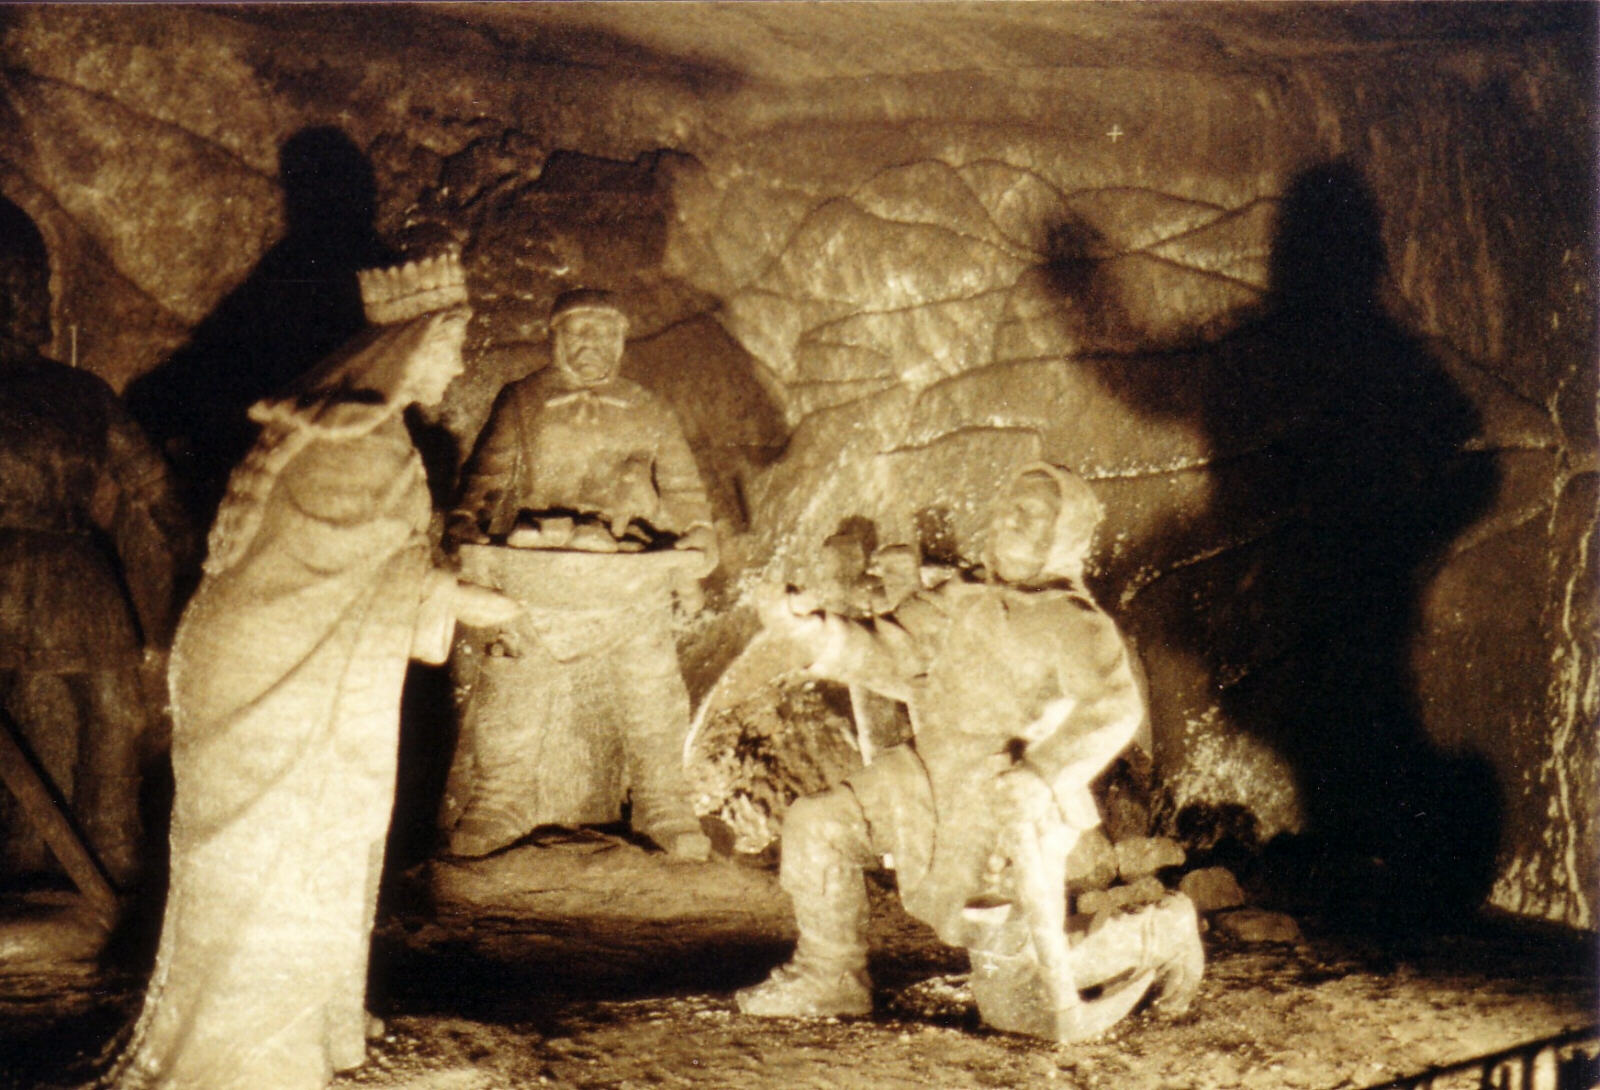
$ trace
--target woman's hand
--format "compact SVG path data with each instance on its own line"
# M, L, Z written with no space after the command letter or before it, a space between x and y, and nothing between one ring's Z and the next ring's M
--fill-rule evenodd
M458 581L455 586L452 597L453 612L460 623L475 627L485 627L503 625L513 619L521 610L521 605L515 600L489 587Z

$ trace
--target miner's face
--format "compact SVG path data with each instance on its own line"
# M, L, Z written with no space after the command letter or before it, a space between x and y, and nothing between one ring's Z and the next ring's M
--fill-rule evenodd
M626 321L620 313L604 309L574 311L564 316L555 326L553 352L555 365L572 386L591 387L604 383L614 377L620 367L625 341Z
M1018 480L997 503L990 527L990 552L997 575L1005 582L1026 583L1040 574L1049 555L1060 505L1059 494L1052 481L1044 477L1030 476Z
M428 407L440 404L451 382L464 371L463 351L469 315L461 311L448 313L436 318L413 363L410 380L410 394L417 404Z

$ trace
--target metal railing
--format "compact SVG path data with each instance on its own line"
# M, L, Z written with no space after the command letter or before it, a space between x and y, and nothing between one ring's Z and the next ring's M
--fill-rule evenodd
M1476 1090L1600 1090L1600 1025L1590 1025L1447 1066L1430 1068L1424 1072L1373 1086L1366 1090L1442 1090L1473 1085L1460 1076L1477 1076Z

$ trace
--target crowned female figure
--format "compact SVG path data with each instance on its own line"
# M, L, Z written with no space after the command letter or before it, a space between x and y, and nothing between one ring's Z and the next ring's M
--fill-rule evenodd
M369 329L301 380L286 396L258 402L249 413L262 429L257 443L233 476L210 538L202 583L181 619L172 654L174 804L171 837L171 878L156 968L132 1040L106 1081L119 1088L314 1090L363 1060L371 1020L364 1007L368 948L396 774L400 694L408 660L444 661L454 624L502 623L517 611L511 600L431 567L430 504L423 469L401 417L408 404L435 404L460 370L468 308L463 269L454 253L360 274Z

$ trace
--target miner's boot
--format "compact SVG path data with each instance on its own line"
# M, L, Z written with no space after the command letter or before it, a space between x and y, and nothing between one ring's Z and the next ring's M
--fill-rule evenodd
M1079 987L1115 987L1117 982L1134 974L1150 978L1153 1012L1171 1018L1185 1013L1199 988L1204 966L1204 953L1200 941L1197 915L1191 900L1181 893L1170 893L1159 902L1131 912L1114 914L1084 931L1080 917L1070 935L1073 971Z
M676 860L706 862L711 855L711 844L689 802L686 792L648 791L637 788L632 794L631 827L647 838Z
M772 972L766 981L736 993L736 1003L744 1013L762 1016L814 1017L869 1014L873 1006L866 962L865 929L869 911L862 861L871 855L865 839L865 818L849 789L837 789L794 802L785 817L780 883L792 900L799 937L793 958Z
M1200 938L1197 912L1191 900L1183 893L1172 893L1148 911L1145 934L1145 966L1155 970L1152 1011L1164 1017L1176 1017L1186 1013L1199 989L1204 969L1204 951Z
M662 849L673 859L691 862L707 862L711 856L712 846L710 838L704 833L697 819L692 824L687 820L657 822L642 831L645 836Z
M1056 989L1047 981L1034 952L1029 932L1019 915L1009 905L979 908L969 906L966 912L968 931L966 939L971 969L971 989L983 1023L995 1029L1049 1039L1055 1038Z
M828 868L824 886L833 896L804 903L795 895L795 920L800 927L800 940L795 945L795 955L759 984L734 992L733 998L742 1012L767 1018L826 1018L833 1015L870 1015L872 1011L872 983L867 976L867 944L861 940L861 928L867 909L867 894L859 872L848 874L849 868ZM850 877L859 891L851 890Z
M448 833L448 853L463 858L480 858L491 854L513 843L530 831L531 826L510 807L497 805L483 800L475 800Z
M873 1005L863 936L867 909L865 886L859 868L829 865L803 883L808 888L796 893L794 869L785 857L784 879L795 905L799 937L794 956L760 984L738 991L734 997L740 1010L746 1014L774 1017L817 1017L870 1014Z
M974 915L969 909L969 956L972 966L971 987L982 1021L991 1027L1066 1044L1097 1038L1132 1012L1157 978L1154 969L1138 968L1108 983L1094 999L1083 999L1068 971L1057 980L1038 957L1033 936L1017 915L989 928L973 927Z
M628 779L632 783L630 825L635 832L647 838L676 860L702 862L709 860L712 847L693 808L691 792L681 768L682 732L670 737L667 731L639 728L624 741ZM683 707L682 723L688 724L688 709Z
M820 1017L870 1014L873 1006L869 979L864 964L856 964L846 958L828 958L796 955L791 961L773 970L764 982L734 993L740 1012L763 1017Z

